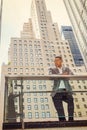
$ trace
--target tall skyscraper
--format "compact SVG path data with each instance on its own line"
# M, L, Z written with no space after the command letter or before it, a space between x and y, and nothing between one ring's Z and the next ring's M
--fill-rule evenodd
M86 65L87 67L87 0L63 0L67 11L72 24L73 28L79 44L80 48L80 49L82 53L83 58Z
M52 20L50 12L46 10L45 0L32 0L31 13L31 19L29 19L28 23L24 23L23 30L21 33L21 37L19 38L11 38L11 41L8 53L8 65L3 65L2 68L2 95L6 94L5 95L5 100L3 96L2 101L2 102L6 101L5 102L2 107L4 111L4 121L7 122L14 121L14 117L15 117L15 121L19 121L19 117L16 115L21 112L20 111L21 108L23 108L22 110L24 117L24 122L29 121L35 121L58 120L55 108L54 107L50 93L45 92L48 91L52 91L53 81L47 80L21 80L17 79L5 81L5 76L8 77L20 77L35 76L33 75L40 76L45 76L49 74L49 68L54 66L54 60L55 56L60 55L62 56L64 65L70 67L74 73L84 73L85 71L85 67L83 66L77 67L75 64L70 47L69 42L66 40L62 40L58 29L57 23L53 23ZM76 106L75 108L75 115L80 116L78 115L83 116L86 111L85 107L82 114L81 112L82 108L78 111ZM77 81L72 81L74 82L71 82L74 89L75 90L80 90L79 85ZM20 105L19 107L20 102L19 98L16 96L21 92L23 92L22 99L22 105L20 109ZM81 98L78 93L77 95L73 95L77 98ZM17 98L13 101L11 97L12 96ZM9 104L11 99L13 103L14 104ZM9 113L13 110L13 115ZM81 81L80 85L84 85ZM86 95L83 97L86 98Z
M47 10L45 3L45 1L43 0L39 1L41 0L34 1L36 0L32 0L31 11L32 21L33 25L33 29L35 33L35 37L39 39L48 40L54 40L54 41L59 39L60 37L60 36L57 24L52 22L52 18L50 12L48 11Z
M74 60L74 61L76 65L76 66L80 66L84 64L83 59L81 55L81 53L78 47L78 45L76 41L76 38L75 37L71 26L62 26L61 29L62 37L63 35L64 39L69 41L70 46L71 50Z

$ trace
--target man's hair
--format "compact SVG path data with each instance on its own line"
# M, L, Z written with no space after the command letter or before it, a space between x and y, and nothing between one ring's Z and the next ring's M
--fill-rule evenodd
M62 60L62 56L57 56L54 58L58 58Z

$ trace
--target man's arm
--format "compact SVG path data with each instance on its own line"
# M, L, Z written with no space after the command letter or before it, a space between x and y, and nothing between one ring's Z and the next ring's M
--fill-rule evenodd
M52 73L52 68L49 68L49 75L53 74Z
M68 68L65 68L62 74L63 75L74 75L72 71Z

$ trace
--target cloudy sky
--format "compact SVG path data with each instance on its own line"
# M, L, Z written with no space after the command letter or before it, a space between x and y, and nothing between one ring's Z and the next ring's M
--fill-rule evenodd
M30 16L30 12L31 2L33 0L3 0L3 8L2 25L2 32L0 50L0 67L3 62L7 63L8 57L8 49L10 42L10 38L13 37L20 37L20 31L22 30L23 24L23 23L28 21L28 18L32 17ZM57 22L60 29L61 25L71 25L67 15L66 10L65 8L62 0L45 0L46 2L47 9L51 11L53 22Z

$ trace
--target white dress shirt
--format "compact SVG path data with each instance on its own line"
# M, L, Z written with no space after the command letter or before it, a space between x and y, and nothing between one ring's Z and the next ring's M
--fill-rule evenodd
M59 89L65 89L65 85L63 80L61 80L60 83ZM62 68L63 67L59 68L58 66L59 73L62 74L63 73Z

